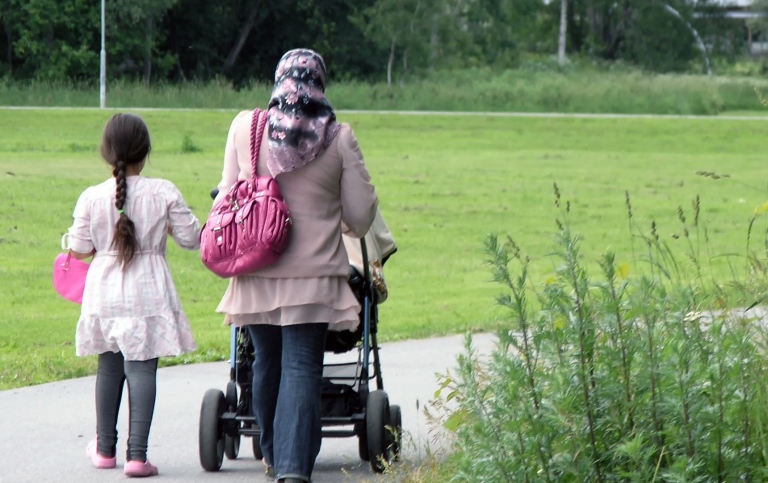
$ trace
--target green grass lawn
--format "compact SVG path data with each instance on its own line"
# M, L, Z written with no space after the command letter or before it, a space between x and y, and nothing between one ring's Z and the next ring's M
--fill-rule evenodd
M555 271L549 258L557 213L553 203L552 186L555 181L571 206L570 221L583 238L583 256L590 265L605 249L614 249L621 263L634 259L625 203L625 189L631 194L635 222L647 232L655 219L660 237L679 247L684 241L671 238L682 231L676 215L680 205L691 219L691 199L700 194L702 206L701 221L709 232L711 254L744 254L747 226L756 206L766 202L764 150L768 133L768 123L760 121L614 119L568 119L344 115L356 131L380 199L380 207L400 247L385 269L391 297L380 309L382 339L391 340L494 328L503 314L493 303L499 287L489 282L490 273L483 263L482 243L488 233L510 234L532 260L532 277L542 282ZM60 236L68 229L76 199L86 187L103 181L111 174L97 154L102 126L113 111L83 110L0 110L0 313L0 389L92 374L96 359L74 357L74 331L80 307L58 298L51 285L51 264L59 249ZM210 205L208 191L219 182L226 133L235 111L141 111L155 143L145 175L172 179L202 222ZM169 260L185 311L191 320L200 351L166 363L224 359L228 354L229 332L214 310L227 284L204 269L196 252L183 252L171 244ZM699 170L730 174L731 178L715 180L695 175ZM641 242L635 240L635 252L641 252ZM190 153L190 143L200 151ZM723 262L715 270L728 269Z

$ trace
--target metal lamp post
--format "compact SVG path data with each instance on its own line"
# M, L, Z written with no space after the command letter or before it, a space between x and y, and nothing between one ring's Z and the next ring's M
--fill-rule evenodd
M101 0L101 40L100 63L100 108L104 109L106 106L106 62L105 39L105 0Z

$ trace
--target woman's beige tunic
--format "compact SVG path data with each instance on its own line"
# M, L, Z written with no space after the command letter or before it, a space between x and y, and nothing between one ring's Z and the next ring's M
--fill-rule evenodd
M293 220L289 242L285 252L276 263L249 276L233 277L216 311L227 314L227 322L237 325L262 324L284 325L328 322L330 330L352 330L359 322L360 306L348 285L349 262L341 237L342 233L358 238L366 234L375 216L378 200L355 136L349 125L343 124L332 144L308 164L294 171L281 174L276 178ZM228 137L219 196L224 196L237 180L251 178L250 141L251 111L243 111L233 121ZM259 175L270 175L266 162L268 155L268 129L264 131L257 170Z

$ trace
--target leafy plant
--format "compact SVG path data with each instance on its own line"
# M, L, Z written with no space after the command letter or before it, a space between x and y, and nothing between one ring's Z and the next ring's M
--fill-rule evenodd
M562 200L559 189L555 184L555 204L559 211L552 262L556 272L543 284L534 284L526 277L529 260L512 239L490 235L484 245L493 280L505 288L496 300L509 314L507 325L499 333L499 346L488 362L481 361L471 349L471 336L467 338L467 354L459 359L456 380L449 384L460 423L445 427L456 430L459 466L454 481L518 482L548 481L633 482L764 481L768 474L768 440L763 430L768 416L768 398L762 384L768 372L761 311L742 309L760 298L766 276L764 257L749 252L749 271L726 282L707 273L709 237L705 228L700 226L700 198L694 199L688 217L682 208L678 208L679 238L686 241L684 253L677 253L659 234L654 221L648 234L635 226L630 197L625 195L631 237L643 243L642 256L622 264L610 250L598 260L599 275L591 277L580 258L582 241L572 228L570 202Z
M181 153L195 153L203 151L199 146L195 144L190 133L185 133L183 137L181 148Z

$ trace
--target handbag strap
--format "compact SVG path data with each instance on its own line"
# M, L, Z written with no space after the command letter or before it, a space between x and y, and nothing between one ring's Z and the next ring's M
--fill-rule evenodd
M267 115L261 115L263 111L258 108L254 110L252 118L250 142L251 154L252 180L257 178L257 169L260 149L265 127L268 117Z

